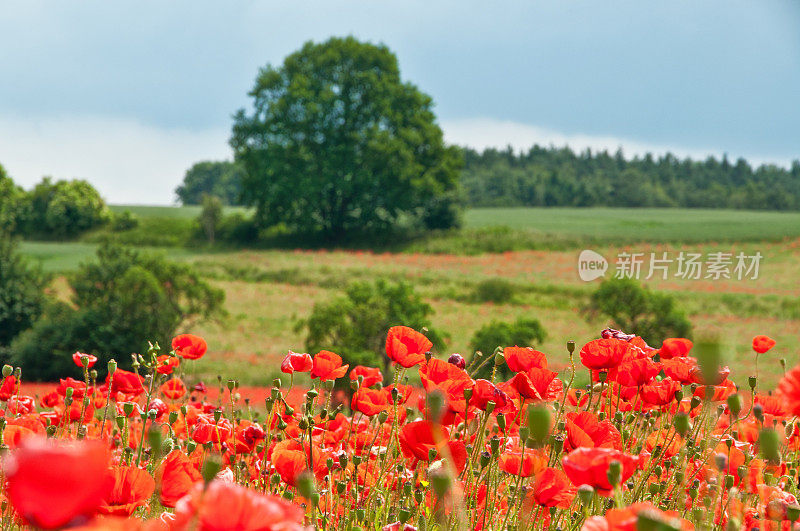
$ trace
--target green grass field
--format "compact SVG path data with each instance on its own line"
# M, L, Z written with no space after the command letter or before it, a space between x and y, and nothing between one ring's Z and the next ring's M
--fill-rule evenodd
M692 321L697 337L712 336L721 339L734 376L740 381L755 370L749 342L753 335L764 333L778 339L778 346L758 363L762 378L773 384L780 375L779 358L786 358L790 366L800 361L795 344L800 331L800 286L795 279L800 258L800 216L790 213L670 210L556 209L483 209L468 211L466 235L452 236L442 247L450 249L474 230L503 223L523 231L536 231L562 243L561 248L477 254L413 252L413 248L399 254L355 251L209 250L198 247L161 247L171 258L193 262L205 277L226 291L227 321L202 324L192 330L207 338L211 351L195 368L204 378L215 380L217 374L240 379L243 384L267 384L278 372L278 365L287 349L303 350L305 337L294 329L295 322L309 315L314 303L337 295L349 281L385 278L411 281L434 309L433 325L450 335L448 350L468 354L468 343L475 330L492 319L510 320L525 316L538 318L549 332L542 348L559 368L567 365L565 342L571 338L580 344L597 336L605 321L585 319L580 310L598 283L585 283L577 277L577 256L585 243L592 242L592 248L612 260L622 250L641 252L760 252L764 255L759 280L685 280L673 278L645 281L649 287L674 293ZM91 256L97 244L84 242L62 243L25 242L21 248L48 271L65 274ZM470 297L481 280L501 277L515 285L515 299L503 304L477 304ZM135 207L145 226L167 227L192 221L193 211L187 208ZM64 280L55 278L55 289L66 297Z

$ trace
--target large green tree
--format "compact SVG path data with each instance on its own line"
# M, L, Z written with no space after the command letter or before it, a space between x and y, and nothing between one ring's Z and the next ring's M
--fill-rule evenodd
M241 189L243 177L243 169L240 165L230 161L202 161L195 164L186 171L182 184L176 188L175 193L183 205L198 205L202 203L204 195L212 195L218 197L225 205L241 205Z
M441 225L456 204L457 181L462 161L460 150L444 145L442 132L435 120L432 98L401 79L397 58L386 46L360 42L352 37L331 39L323 43L308 42L298 51L288 56L280 67L267 66L260 71L252 90L253 110L249 113L242 109L236 114L231 141L236 160L245 166L243 189L245 202L256 207L256 221L264 227L280 224L299 232L323 233L330 240L340 240L355 232L383 232L405 221ZM428 210L446 213L429 216ZM458 216L449 216L454 224Z

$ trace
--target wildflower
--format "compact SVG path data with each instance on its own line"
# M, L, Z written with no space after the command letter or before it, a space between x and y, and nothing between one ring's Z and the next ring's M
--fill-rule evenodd
M563 471L550 467L541 471L536 475L531 494L533 501L538 505L549 507L555 507L568 508L575 495L576 491Z
M604 370L616 368L630 352L632 347L627 341L613 338L601 339L591 341L582 347L580 353L581 363L589 369L598 370Z
M190 494L181 499L176 505L174 518L168 526L174 531L186 531L190 530L203 531L302 531L305 511L297 505L276 496L261 494L238 484L216 480L210 483L205 490L202 485L195 486Z
M537 474L546 468L547 463L547 459L543 453L539 450L529 448L525 448L524 453L518 437L512 437L500 456L498 466L501 470L507 473L524 477L530 477Z
M589 411L585 411L580 413L570 412L565 415L565 422L567 437L564 443L565 452L580 447L589 448L596 447L622 449L622 436L612 423L607 420L600 421L595 414Z
M626 454L619 450L608 448L577 448L562 458L562 465L565 473L575 486L587 484L603 494L611 490L612 486L608 478L608 469L612 461L618 461L621 465L621 473L620 482L623 483L635 472L638 461L637 457Z
M186 387L181 379L177 377L173 377L161 385L159 389L164 396L171 400L177 400L184 396L187 391Z
M407 368L422 363L425 359L425 353L429 351L432 347L431 341L422 334L408 327L402 326L396 326L389 329L386 342L386 353L391 360Z
M13 375L3 378L2 386L0 384L0 401L5 401L9 399L16 391L16 384L17 382L15 377Z
M800 365L785 374L778 384L777 393L784 401L785 406L790 414L795 416L800 415Z
M181 450L173 450L161 463L155 474L159 484L159 501L166 507L174 508L177 502L191 490L194 485L202 480L201 475L192 462Z
M763 335L758 335L753 338L752 345L753 350L757 353L763 354L773 348L776 343L773 339L767 336Z
M467 455L464 443L459 440L451 441L445 430L427 421L422 420L405 424L400 432L399 439L403 454L420 461L429 461L431 457L431 450L435 450L435 457L451 459L451 463L458 472L462 472L466 464Z
M686 357L693 346L692 341L684 338L667 338L662 342L662 346L659 350L659 355L662 360L685 357Z
M107 377L107 384L110 378L111 380L111 393L121 393L125 395L134 397L143 394L145 390L142 384L143 378L135 373L127 371L121 369L117 369L112 376Z
M383 381L383 376L379 368L375 368L367 367L359 365L350 370L350 380L357 380L363 376L362 387L371 387L374 385Z
M321 381L332 380L345 376L350 365L342 365L342 358L334 353L326 350L322 350L313 358L313 367L311 371L311 377L320 379Z
M172 343L172 349L175 350L178 355L185 359L192 360L200 359L207 352L207 344L205 340L197 336L189 334L182 334L173 338Z
M375 390L365 387L354 393L351 404L354 411L358 411L367 416L373 416L385 410L389 404L389 398L385 390Z
M155 488L154 480L147 471L132 466L116 467L113 472L114 476L114 482L112 488L104 494L103 504L99 508L99 513L120 516L129 516L139 507L146 505Z
M79 367L83 368L83 358L86 358L88 360L86 368L90 368L94 366L98 359L96 356L79 352L75 352L72 356L73 362Z
M287 355L281 363L281 371L287 374L291 374L295 372L310 372L313 367L313 361L310 355L306 353L296 353L290 350Z
M503 356L507 365L512 372L525 372L532 368L547 369L547 360L545 354L530 347L518 347L507 347L503 349Z
M108 470L109 455L103 444L98 441L88 441L81 443L55 443L50 440L34 438L26 441L6 457L3 466L8 484L7 495L11 504L24 521L39 528L55 529L90 518L95 514L102 503L104 494L113 480Z
M179 366L180 362L179 358L172 356L166 355L162 355L157 357L156 362L156 370L159 374L168 375L172 374L175 368Z

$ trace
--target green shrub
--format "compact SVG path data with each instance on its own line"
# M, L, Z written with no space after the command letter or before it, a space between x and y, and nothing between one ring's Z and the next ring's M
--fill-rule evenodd
M424 333L434 344L435 348L442 349L444 339L437 331L431 330L429 317L433 312L432 308L415 293L411 285L404 282L395 283L379 280L374 283L362 282L353 283L346 289L345 294L327 302L319 302L314 305L311 315L297 324L297 331L307 330L306 349L313 354L322 349L331 350L342 356L344 362L353 365L376 365L381 362L388 368L388 359L385 353L385 340L389 327L403 325L419 330L427 329Z
M514 296L514 286L507 280L500 278L492 278L481 281L476 286L473 295L473 299L477 302L490 302L498 304L511 302Z
M597 290L593 293L585 310L590 319L602 316L609 318L611 325L628 333L635 333L651 344L659 345L666 337L689 337L691 333L691 325L684 312L677 307L673 296L649 290L633 279L610 279L601 283Z
M42 273L40 268L33 267L17 251L17 244L10 236L0 233L0 349L7 347L19 333L31 327L42 313L45 300L45 288L49 280L47 276Z
M513 322L505 322L497 320L493 320L476 331L470 342L470 346L473 351L481 351L484 360L491 356L497 347L519 346L530 347L543 342L547 335L545 329L538 320L521 318ZM491 375L492 363L490 360L477 375L485 378ZM499 370L504 377L511 377L507 365L502 365Z
M19 336L12 346L12 361L22 367L29 379L56 379L67 371L75 373L77 367L71 366L71 354L78 350L96 355L99 360L97 367L101 372L110 358L115 358L124 366L133 352L143 353L150 340L168 348L170 339L180 327L190 328L194 321L221 316L224 293L203 281L191 266L167 261L162 254L151 254L105 244L98 249L96 261L84 264L69 280L73 295L70 305L60 304L52 306L32 328Z
M123 232L132 230L139 226L139 218L129 210L125 210L121 212L113 214L111 222L111 230L114 232Z
M60 181L54 182L49 178L45 178L26 196L30 206L25 224L19 226L24 236L48 240L70 239L106 223L111 219L111 215L104 201L96 190L85 180Z

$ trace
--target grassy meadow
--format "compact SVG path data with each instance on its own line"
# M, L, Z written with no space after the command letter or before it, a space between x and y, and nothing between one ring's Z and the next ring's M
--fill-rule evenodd
M789 367L800 361L796 344L800 330L800 285L797 281L797 265L800 261L800 214L790 213L662 209L478 209L467 212L464 232L413 242L399 253L340 250L224 250L170 245L161 247L173 259L192 262L212 282L226 291L227 320L202 324L191 330L207 338L211 350L194 369L209 381L219 374L240 379L243 385L267 384L279 373L278 366L287 349L303 350L304 335L294 329L298 320L308 316L315 303L335 296L351 280L408 279L434 308L433 325L449 335L448 351L470 354L467 347L475 330L492 319L511 320L525 316L539 319L549 334L541 348L561 369L568 364L565 341L572 338L580 345L596 336L606 324L602 319L588 320L581 310L599 281L583 282L577 275L577 256L586 244L613 263L618 252L667 253L674 259L680 251L706 253L717 251L763 255L758 280L685 280L674 277L675 264L666 280L654 279L643 282L652 288L672 292L689 315L697 337L719 338L736 381L742 381L756 370L749 340L758 333L769 334L779 344L759 361L760 376L772 386L782 372L778 359L786 357ZM91 240L69 243L24 242L22 250L55 274L54 288L65 296L63 275L91 256L96 245ZM114 207L131 210L140 217L143 234L157 226L162 228L160 237L169 242L169 226L190 227L198 211L191 207ZM514 284L515 297L502 304L476 302L474 293L481 280L500 277ZM501 252L476 254L470 234L512 243ZM471 239L473 247L459 245Z

